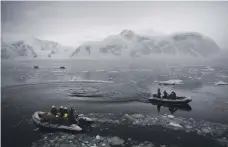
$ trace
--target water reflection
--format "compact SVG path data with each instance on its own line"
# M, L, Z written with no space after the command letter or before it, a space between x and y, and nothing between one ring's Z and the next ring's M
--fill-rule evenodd
M160 113L161 107L168 108L168 109L172 115L173 114L178 110L183 111L191 111L192 109L190 105L188 104L177 105L171 104L163 104L154 102L150 104L155 105L157 106L157 110L159 114Z

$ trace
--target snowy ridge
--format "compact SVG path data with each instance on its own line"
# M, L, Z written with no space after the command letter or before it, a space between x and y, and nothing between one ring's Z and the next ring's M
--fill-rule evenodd
M56 42L52 41L42 40L35 38L26 38L26 39L18 41L11 43L2 43L2 47L1 51L2 53L1 57L4 59L15 58L21 57L32 58L49 58L54 57L59 54L62 56L63 54L67 54L67 52L69 48L63 46Z
M207 57L212 55L220 50L218 46L214 41L209 38L198 33L191 32L187 33L180 33L172 35L166 36L141 36L137 34L130 30L123 30L120 34L116 35L109 36L102 41L92 42L88 42L80 46L72 53L71 57L90 56L112 55L115 56L127 56L136 57L144 55L158 54L179 55L185 55L197 57Z
M134 32L130 30L122 30L119 34L115 35L111 35L101 41L97 41L89 42L83 44L79 46L75 49L68 47L63 46L56 42L52 41L42 40L32 37L26 39L11 43L2 43L2 48L1 50L3 59L16 58L20 57L27 58L68 58L72 57L75 58L94 59L98 59L102 58L107 59L119 57L130 58L134 57L153 58L160 57L158 58L179 57L208 57L219 53L220 49L218 45L211 39L198 33L192 32L183 33L179 33L171 35L157 35L151 36L139 35Z

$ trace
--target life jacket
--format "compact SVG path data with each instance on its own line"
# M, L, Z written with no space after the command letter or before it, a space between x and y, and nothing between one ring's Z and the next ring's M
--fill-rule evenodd
M63 118L67 119L68 118L68 114L66 112L63 116Z

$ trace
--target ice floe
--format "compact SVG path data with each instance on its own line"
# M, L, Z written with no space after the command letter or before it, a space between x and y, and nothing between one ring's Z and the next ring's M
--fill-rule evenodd
M97 72L104 72L106 70L94 70Z
M142 114L134 114L130 116L134 117L132 118L140 119L144 117L144 115Z
M101 138L98 134L96 137L97 140L101 139Z
M216 82L213 84L218 85L228 85L228 83L223 81L218 81L220 82Z
M201 131L206 134L211 133L211 131L210 127L203 127L202 126Z
M188 133L189 132L195 132L200 135L209 135L215 138L224 136L226 134L224 133L228 131L228 125L225 125L217 123L205 121L198 121L198 122L191 118L188 118L176 117L172 115L163 115L155 116L139 114L122 114L122 117L118 119L114 117L116 116L114 115L98 115L100 114L93 113L94 120L95 118L97 122L102 122L116 124L128 123L129 125L138 126L147 126L158 125L175 130L182 130Z
M64 76L64 78L63 76L61 80L64 81L75 81L79 80L79 81L83 79L81 77L73 76Z
M124 144L124 140L119 138L120 137L113 136L115 137L110 138L110 140L109 141L112 146L120 145Z
M110 73L119 73L119 71L107 71Z
M213 67L207 66L201 70L208 71L214 71L216 69L211 68Z
M111 84L115 82L106 81L98 80L82 80L78 79L80 80L75 80L75 82L79 82L90 83L110 83Z
M154 144L146 141L137 145L133 145L132 147L154 147Z
M184 84L183 80L175 79L171 80L163 81L159 81L159 85L179 85Z
M117 136L100 136L98 140L97 137L98 136L100 135L95 136L83 134L76 134L76 135L64 133L51 133L43 135L42 139L41 139L37 141L33 142L32 147L48 147L52 146L65 147L108 147L123 146L142 147L154 147L154 145L153 143L148 141L140 142L136 141L131 139L125 140Z
M170 122L169 125L175 127L182 128L182 126L181 125L174 122Z
M174 116L173 115L169 115L166 117L170 118L174 118Z
M224 74L217 73L216 76L222 78L228 78L228 75L224 75Z
M96 123L93 127L99 129L99 127L104 130L108 129L102 128L102 123L110 123L114 125L128 124L131 127L136 127L140 126L148 128L153 125L156 126L162 126L165 128L176 130L184 131L187 133L191 132L195 133L201 136L210 136L211 138L216 140L222 144L226 144L228 142L227 137L228 126L222 124L205 121L196 121L191 118L184 118L171 115L164 115L154 116L142 114L118 114L118 116L111 113L106 114L106 113L92 113L84 115L87 116L93 117ZM91 135L81 134L75 134L77 135L63 133L57 134L49 134L44 136L40 141L34 142L33 147L43 146L44 147L56 145L57 146L67 146L88 147L92 147L90 146L99 147L124 146L129 145L133 147L152 147L155 145L151 142L138 142L130 138L125 140L118 136L104 136L97 134L95 136Z

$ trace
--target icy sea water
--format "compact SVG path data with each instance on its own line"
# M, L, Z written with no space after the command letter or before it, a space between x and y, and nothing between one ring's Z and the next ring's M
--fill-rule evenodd
M117 61L105 61L71 60L37 60L33 61L24 61L16 62L2 61L2 146L6 147L19 146L111 146L119 145L122 146L137 146L190 147L194 146L198 147L212 147L227 146L228 134L228 85L223 85L219 86L214 84L215 82L222 81L228 82L228 68L221 66L216 66L208 67L208 65L197 66L191 65L186 66L178 65L154 64ZM96 120L91 132L74 134L59 132L45 132L36 128L31 119L31 115L37 110L48 111L52 105L74 106L78 112L82 113ZM158 87L169 92L175 90L178 95L191 96L193 100L190 104L190 108L176 108L171 112L168 107L161 106L158 113L158 106L150 104L147 100L151 93L155 92ZM183 80L183 85L166 86L158 85L158 81L172 80L173 79ZM33 69L33 65L38 65L40 69ZM60 66L65 66L67 69L59 69Z

